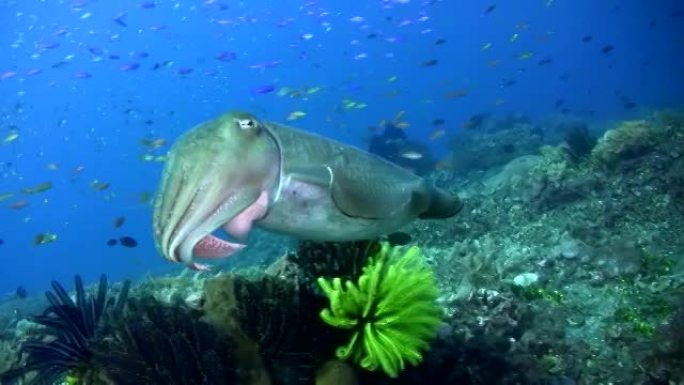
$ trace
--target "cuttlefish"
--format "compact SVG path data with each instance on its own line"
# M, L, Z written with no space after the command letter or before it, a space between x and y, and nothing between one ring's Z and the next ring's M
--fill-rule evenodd
M199 124L177 140L169 152L154 205L153 226L157 249L166 258L203 271L207 265L196 262L196 258L210 259L227 257L241 250L253 226L302 239L318 241L340 241L370 239L392 232L416 218L448 218L458 213L463 205L458 196L432 186L424 179L392 163L354 147L311 133L276 123L264 121L246 112L229 112L215 119ZM212 235L220 228L226 232L230 240Z

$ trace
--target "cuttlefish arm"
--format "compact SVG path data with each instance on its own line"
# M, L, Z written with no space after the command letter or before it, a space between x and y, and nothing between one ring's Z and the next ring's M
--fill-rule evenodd
M252 224L266 213L270 192L277 181L280 155L277 145L258 123L247 114L231 113L196 127L176 142L170 152L163 174L160 189L155 201L153 218L155 240L159 252L169 260L180 262L197 269L204 269L204 265L195 262L194 257L215 258L228 256L242 249L244 245L220 239L211 233L222 227L230 236L242 241L251 229Z

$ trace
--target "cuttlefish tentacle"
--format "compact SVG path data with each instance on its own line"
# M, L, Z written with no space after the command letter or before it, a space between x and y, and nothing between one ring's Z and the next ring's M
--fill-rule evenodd
M231 196L219 205L211 205L216 199L209 195L205 201L207 205L205 209L200 209L205 214L196 217L194 221L190 221L182 227L187 233L177 251L182 262L189 263L194 256L202 256L207 253L200 247L198 255L194 252L198 242L225 223L238 215L253 204L258 198L258 191L243 191L239 193ZM219 246L218 237L212 247L213 253L217 253L221 248L225 252L224 257L229 256L242 249L245 246L226 241Z
M228 234L240 240L244 240L247 236L254 222L262 218L267 213L268 195L267 191L262 191L257 200L228 222L223 228ZM226 241L212 235L206 235L193 247L193 256L202 258L215 259L227 257L243 249L246 245ZM199 264L193 262L190 267L199 270L208 270L208 266Z

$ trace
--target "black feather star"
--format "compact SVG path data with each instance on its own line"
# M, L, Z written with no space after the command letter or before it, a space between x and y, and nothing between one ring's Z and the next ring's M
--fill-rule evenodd
M111 312L117 313L121 311L127 299L130 282L125 282L117 298L107 298L108 286L106 276L101 275L96 295L87 295L80 276L75 276L75 302L57 281L52 282L53 292L45 292L50 305L42 314L31 318L31 321L46 327L39 332L37 337L22 344L20 357L26 356L25 361L19 366L0 375L0 383L12 383L30 372L36 372L33 384L52 384L60 380L69 372L85 370L93 357L93 353L90 347L92 341L96 336L103 322L103 318Z
M236 356L236 346L232 338L219 335L213 327L201 320L202 312L180 305L171 305L162 303L150 297L139 299L131 299L125 310L111 320L112 332L108 338L100 339L94 347L96 365L101 368L102 373L109 383L120 385L232 385L241 383Z

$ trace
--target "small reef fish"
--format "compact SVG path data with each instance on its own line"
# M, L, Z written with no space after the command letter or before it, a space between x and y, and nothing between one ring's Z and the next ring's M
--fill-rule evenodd
M46 233L41 233L36 235L33 240L33 244L36 245L41 245L56 242L57 239L57 235L53 233L45 232Z
M601 49L601 53L603 54L607 54L613 51L614 50L614 46L612 45L606 45Z
M127 72L137 70L140 66L140 64L138 63L128 63L120 66L119 65L119 70L123 72Z
M76 167L75 167L72 172L72 177L74 177L78 175L84 171L85 170L85 166L80 165Z
M80 71L75 73L72 76L73 79L81 80L91 78L92 76L93 75L87 72Z
M277 88L273 85L264 85L256 87L251 91L256 94L267 94L272 92Z
M145 154L141 156L141 159L146 162L163 162L166 160L166 156L163 155L157 156L149 154Z
M356 109L362 109L367 107L367 104L362 102L355 101L350 99L343 99L342 104L343 109L347 110Z
M156 138L152 139L142 139L140 142L142 145L152 150L154 150L162 147L167 144L167 140L164 138Z
M139 203L144 204L148 203L150 200L151 195L149 192L145 191L139 194L138 201Z
M422 158L423 156L424 155L416 151L405 151L407 152L402 152L400 155L400 157L411 160L417 160Z
M436 65L440 62L436 59L430 59L432 60L428 60L421 63L420 66L421 67L425 68L426 67L431 67Z
M110 186L110 184L106 182L102 182L96 179L92 181L91 180L90 186L92 189L99 192L108 189Z
M119 243L123 246L129 248L134 248L138 246L138 241L132 237L128 236L124 236L120 238L119 239Z
M3 140L3 143L8 144L13 142L17 139L19 138L19 133L15 131L13 131L8 134L7 134Z
M44 192L52 188L53 187L53 183L48 181L39 184L33 187L23 188L21 190L22 193L29 194L34 194Z
M306 112L302 111L293 111L288 115L287 120L294 121L294 120L298 120L306 116L307 114Z
M430 141L431 140L435 140L440 138L444 136L446 132L447 131L443 128L437 128L433 130L429 136Z
M219 61L226 62L232 61L237 59L237 55L235 52L229 51L220 51L215 57L215 59Z
M12 209L17 210L22 209L30 205L30 203L29 201L25 199L22 199L13 203L9 206Z
M491 4L493 5L489 5L484 11L483 14L486 15L487 15L493 12L496 8L496 4Z
M126 218L122 216L118 216L120 217L115 218L112 224L114 228L120 228L125 223L126 219Z
M468 95L468 91L466 90L456 90L454 91L448 91L444 93L443 98L448 100L453 99L457 99L462 98Z

